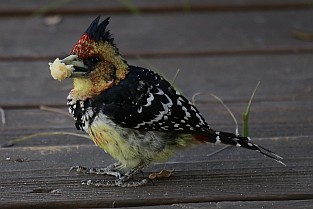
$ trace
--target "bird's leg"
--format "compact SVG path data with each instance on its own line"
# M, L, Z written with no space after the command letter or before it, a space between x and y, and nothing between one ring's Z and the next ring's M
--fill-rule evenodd
M144 185L148 183L148 179L136 180L131 180L132 176L137 173L140 172L144 165L140 165L136 167L125 173L124 175L120 176L115 180L86 180L82 181L82 184L85 185L90 185L98 187L110 187L114 186L125 187L135 187Z
M118 178L122 178L120 177L124 175L119 171L120 169L118 168L122 165L119 163L114 163L104 168L91 168L79 166L74 166L70 168L70 171L74 170L79 173L88 174L106 175L109 175L114 176Z

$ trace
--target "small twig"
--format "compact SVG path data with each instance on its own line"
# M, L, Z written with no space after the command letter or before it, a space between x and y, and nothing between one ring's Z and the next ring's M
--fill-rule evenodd
M17 143L18 142L24 141L35 137L44 136L61 135L69 135L81 137L90 139L89 138L88 135L84 134L80 134L68 132L41 132L43 133L38 133L25 136L21 137L11 140L6 144L5 144L0 147L10 147Z
M195 104L195 98L200 95L209 95L211 96L220 102L231 116L234 122L236 127L235 131L236 135L239 135L238 126L237 120L236 119L234 115L231 111L222 100L223 99L221 99L217 96L212 93L205 93L197 92L199 93L195 93L192 98L192 103Z
M70 116L70 114L61 110L57 108L50 107L43 105L40 106L40 110L42 110L52 112L58 113L63 115Z
M6 123L6 121L5 112L4 110L1 106L0 108L1 120L3 127Z

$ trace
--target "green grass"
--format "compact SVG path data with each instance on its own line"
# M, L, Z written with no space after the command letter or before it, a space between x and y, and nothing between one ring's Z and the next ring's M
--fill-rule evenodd
M242 134L244 137L248 137L249 135L249 117L250 109L252 102L253 99L257 89L259 87L260 83L260 81L259 81L256 86L251 96L247 106L246 110L243 114L243 130Z

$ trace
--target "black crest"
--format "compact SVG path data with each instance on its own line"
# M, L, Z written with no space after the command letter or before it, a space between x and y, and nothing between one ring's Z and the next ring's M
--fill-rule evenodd
M113 45L114 38L112 38L112 36L110 32L107 28L107 25L108 27L110 17L109 17L104 20L99 24L100 16L98 16L90 25L86 31L85 33L88 34L91 39L96 41L96 42L100 41L107 42L111 43Z

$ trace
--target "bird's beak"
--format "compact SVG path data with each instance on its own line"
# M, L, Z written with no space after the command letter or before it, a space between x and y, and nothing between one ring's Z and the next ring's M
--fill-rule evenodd
M87 72L88 74L88 68L84 63L83 61L79 59L77 55L69 55L68 57L64 58L61 62L67 65L73 65L74 69L72 72L70 77L79 77L84 76Z

